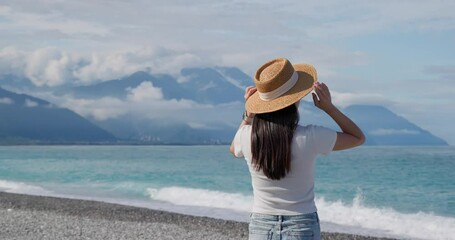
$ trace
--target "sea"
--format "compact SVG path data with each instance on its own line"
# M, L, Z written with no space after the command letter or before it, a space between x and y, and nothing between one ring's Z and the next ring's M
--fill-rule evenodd
M229 152L229 146L211 146L0 146L0 191L18 193L102 201L181 213L247 222L253 199L251 181L245 159L235 159ZM434 147L430 146L397 146L391 147L364 146L317 157L315 199L323 231L352 233L356 234L405 239L455 239L455 146Z

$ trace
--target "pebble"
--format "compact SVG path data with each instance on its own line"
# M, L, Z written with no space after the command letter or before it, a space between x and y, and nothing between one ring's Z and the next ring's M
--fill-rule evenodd
M170 240L177 239L181 240L200 239L225 240L232 239L248 239L248 224L239 222L203 217L191 216L149 209L92 201L15 194L0 192L0 239L5 240L21 239L25 240L40 239L125 239L157 239ZM335 240L342 239L370 240L385 239L372 237L335 233L323 233L323 239Z

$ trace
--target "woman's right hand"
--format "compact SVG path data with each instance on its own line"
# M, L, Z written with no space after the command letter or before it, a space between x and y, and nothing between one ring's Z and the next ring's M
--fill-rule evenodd
M314 86L314 89L315 93L312 93L312 95L315 106L326 112L330 111L334 106L332 103L331 99L331 95L329 90L326 84L317 82L315 82L313 86Z
M337 133L337 138L333 150L341 150L350 148L361 145L365 142L365 137L363 133L359 127L349 118L345 115L332 104L330 92L327 86L323 83L316 82L314 85L314 89L316 93L312 93L315 106L326 112L338 125L342 131Z

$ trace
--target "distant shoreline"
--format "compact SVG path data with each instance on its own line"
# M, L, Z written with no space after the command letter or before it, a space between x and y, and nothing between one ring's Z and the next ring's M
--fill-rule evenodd
M51 143L47 142L39 143L3 143L0 142L0 146L221 146L230 145L230 143L223 143L215 144L211 143L203 144L198 144L176 143L142 143L138 142L138 143L133 142L131 143L127 142L115 143L109 143L105 142L97 143L87 143L83 142L65 143Z
M115 239L127 237L129 239L158 239L162 238L173 239L248 239L248 224L239 222L205 217L200 217L149 209L102 202L51 197L6 193L0 191L0 224L1 228L0 239L65 239L77 237L79 239ZM324 233L322 238L332 240L345 239L372 240L389 238L381 238L339 233Z
M7 146L228 146L232 143L222 143L216 144L210 143L204 144L202 143L198 144L176 143L117 143L83 143L79 142L71 143L5 143L0 143L0 147ZM447 144L448 145L364 145L360 147L454 147L455 145L451 145Z

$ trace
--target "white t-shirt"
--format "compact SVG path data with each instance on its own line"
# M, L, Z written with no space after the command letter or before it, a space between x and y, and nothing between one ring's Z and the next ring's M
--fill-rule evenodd
M327 154L332 151L336 140L337 132L324 127L311 125L305 126L298 125L293 137L291 155L291 165L290 170L285 177L278 180L273 180L269 179L264 175L262 170L258 171L251 165L252 154L251 151L251 125L245 125L238 130L234 138L234 148L236 157L244 157L248 165L251 176L254 196L254 200L252 212L257 213L277 215L296 215L310 213L317 211L314 201L315 158L319 154Z

